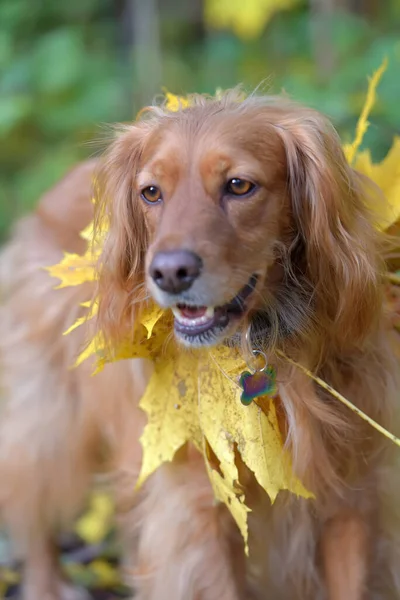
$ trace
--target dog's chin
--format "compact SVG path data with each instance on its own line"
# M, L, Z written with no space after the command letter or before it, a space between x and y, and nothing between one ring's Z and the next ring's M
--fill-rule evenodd
M174 318L174 330L177 341L187 347L196 348L217 345L234 335L249 310L249 303L258 281L257 275L252 275L247 283L231 301L221 306L212 307L206 306L199 306L183 303L179 303L172 307Z

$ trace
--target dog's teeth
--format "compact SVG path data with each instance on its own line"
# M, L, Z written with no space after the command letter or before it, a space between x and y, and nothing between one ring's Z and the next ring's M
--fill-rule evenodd
M184 317L182 317L180 309L178 307L174 306L173 308L172 306L172 311L174 315L174 317L178 320L180 320Z
M189 327L195 327L206 323L211 320L214 316L215 309L212 307L208 307L203 315L200 317L189 318L184 315L182 310L176 306L172 307L172 311L177 321L182 324Z

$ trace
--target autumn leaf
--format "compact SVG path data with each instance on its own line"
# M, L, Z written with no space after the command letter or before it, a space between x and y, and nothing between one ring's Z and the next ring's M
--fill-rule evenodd
M189 107L190 103L189 99L183 96L179 96L171 93L165 90L164 92L165 102L164 106L167 111L176 112L183 109Z
M374 164L372 161L370 151L366 150L356 155L354 162L354 168L367 176L378 185L383 192L385 197L384 201L370 206L372 211L376 217L376 224L379 229L386 230L400 219L400 137L395 137L393 144L385 158L379 163Z
M173 460L177 450L189 441L204 452L203 443L208 444L218 461L219 469L214 469L205 454L206 462L212 484L217 498L226 504L242 533L247 549L247 514L249 510L244 504L243 494L240 490L239 474L235 461L236 446L243 461L254 473L258 481L273 501L281 488L306 497L311 496L292 474L289 459L284 450L273 406L267 417L256 404L245 407L240 402L240 390L236 380L231 378L234 373L239 374L246 366L238 351L222 348L216 351L216 358L209 359L206 352L194 354L180 350L172 342L155 361L155 369L139 406L146 412L148 421L141 439L143 454L142 468L137 484L137 489L163 463Z
M249 555L248 540L248 531L247 516L250 510L246 505L244 495L239 493L235 492L235 483L238 479L237 467L233 467L230 476L226 471L221 474L210 466L206 458L205 461L209 477L216 499L225 504L231 513L240 531L244 541L244 547L246 555Z
M242 359L236 356L230 359L225 348L217 349L219 356L204 369L200 376L200 420L202 431L222 466L232 461L233 444L236 445L242 459L273 502L280 490L289 490L297 495L312 497L293 475L288 456L284 450L276 416L273 400L269 400L269 409L267 414L254 402L247 407L240 402L241 390L236 379L231 379L228 373L238 369L240 373L247 367ZM217 400L225 398L224 403Z
M88 251L84 255L80 255L66 252L62 260L58 264L45 268L49 273L53 277L61 280L61 283L54 289L58 289L71 286L76 286L86 282L92 282L96 280L95 265L95 259L92 253Z
M103 357L105 353L106 346L103 335L99 331L89 342L84 349L78 356L73 366L76 367L80 366L84 361L95 355L97 356L97 364L96 368L95 373L101 371L104 365L104 361ZM79 319L77 320L78 326L82 324L82 321ZM66 333L68 333L68 329Z
M74 330L95 317L98 312L98 301L90 302L92 301L82 302L81 305L84 308L89 308L88 312L85 316L77 318L75 322L62 334L67 335Z
M359 172L365 175L375 183L383 192L383 201L378 202L378 195L373 195L373 203L369 203L370 210L375 215L377 228L384 230L388 229L400 219L400 137L395 137L391 148L386 156L380 163L374 164L369 150L359 151L369 124L368 118L376 101L376 90L383 75L387 68L387 60L385 59L369 80L367 95L356 129L355 140L350 144L346 144L343 148L348 162Z
M140 323L146 328L147 334L147 339L151 338L155 325L158 323L165 312L164 310L154 305L150 305L152 306L143 311L140 318Z
M96 587L108 588L112 588L120 585L121 580L119 574L118 569L105 560L96 560L89 563L89 568L91 573L96 579Z
M369 82L366 99L359 119L356 128L355 140L350 144L344 145L344 151L347 159L350 165L352 164L361 145L366 132L369 126L368 118L373 107L376 101L376 91L382 77L388 66L387 59L385 59L369 80Z
M94 225L93 220L80 234L81 238L88 242L88 243L92 243L92 241L94 237Z
M204 444L208 443L209 431L203 428L202 421L198 414L202 412L204 395L199 376L199 365L203 354L195 354L179 349L171 342L164 354L155 361L155 370L139 405L147 414L147 424L141 439L143 454L142 467L136 487L140 487L146 479L164 463L172 461L177 451L188 442L193 443L199 450L204 452ZM243 536L247 553L247 514L250 510L245 506L243 493L238 493L234 490L239 487L239 476L235 462L233 441L225 438L226 446L220 465L221 473L213 469L205 454L205 461L216 498L227 505ZM215 404L225 405L231 398L224 396L218 396L214 398ZM223 437L225 432L216 424L219 434ZM224 390L216 389L218 394Z
M89 544L96 544L103 540L109 529L112 518L114 514L114 507L109 494L102 492L94 492L90 501L89 508L85 514L77 522L75 529L82 539Z
M143 457L141 471L136 485L138 489L154 471L165 462L172 461L178 449L182 447L186 442L191 441L200 449L202 445L202 438L197 415L197 382L198 360L196 356L190 353L178 351L172 341L165 353L155 360L154 371L139 406L147 414L147 423L140 441L143 449Z
M205 21L209 27L217 29L230 29L234 31L237 36L245 40L253 39L259 37L274 14L282 10L289 9L296 5L299 0L246 0L246 3L241 0L205 0L204 13Z
M107 346L101 333L97 333L93 341L94 343L81 354L78 359L81 363L89 356L93 354L97 354L97 368L95 374L102 370L107 363L115 362L119 360L139 358L155 359L162 354L163 348L170 333L171 329L171 314L167 311L161 309L152 303L149 303L142 312L137 323L133 325L131 336L126 337L112 347Z

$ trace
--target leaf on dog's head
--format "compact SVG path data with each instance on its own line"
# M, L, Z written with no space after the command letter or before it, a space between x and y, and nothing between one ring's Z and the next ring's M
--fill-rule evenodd
M165 100L165 109L172 112L176 112L180 110L184 109L190 106L190 101L188 97L180 96L174 94L164 90Z

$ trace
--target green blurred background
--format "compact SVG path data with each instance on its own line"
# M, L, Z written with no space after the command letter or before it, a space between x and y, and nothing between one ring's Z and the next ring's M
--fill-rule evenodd
M132 119L139 108L150 101L164 87L175 93L209 92L243 83L248 90L263 82L263 89L276 93L281 91L326 113L332 120L345 140L350 139L365 96L367 78L387 55L390 65L379 88L379 96L364 145L370 147L376 161L383 157L400 125L400 0L0 0L0 241L4 239L13 220L34 205L39 195L79 159L93 154L106 133L105 123Z

